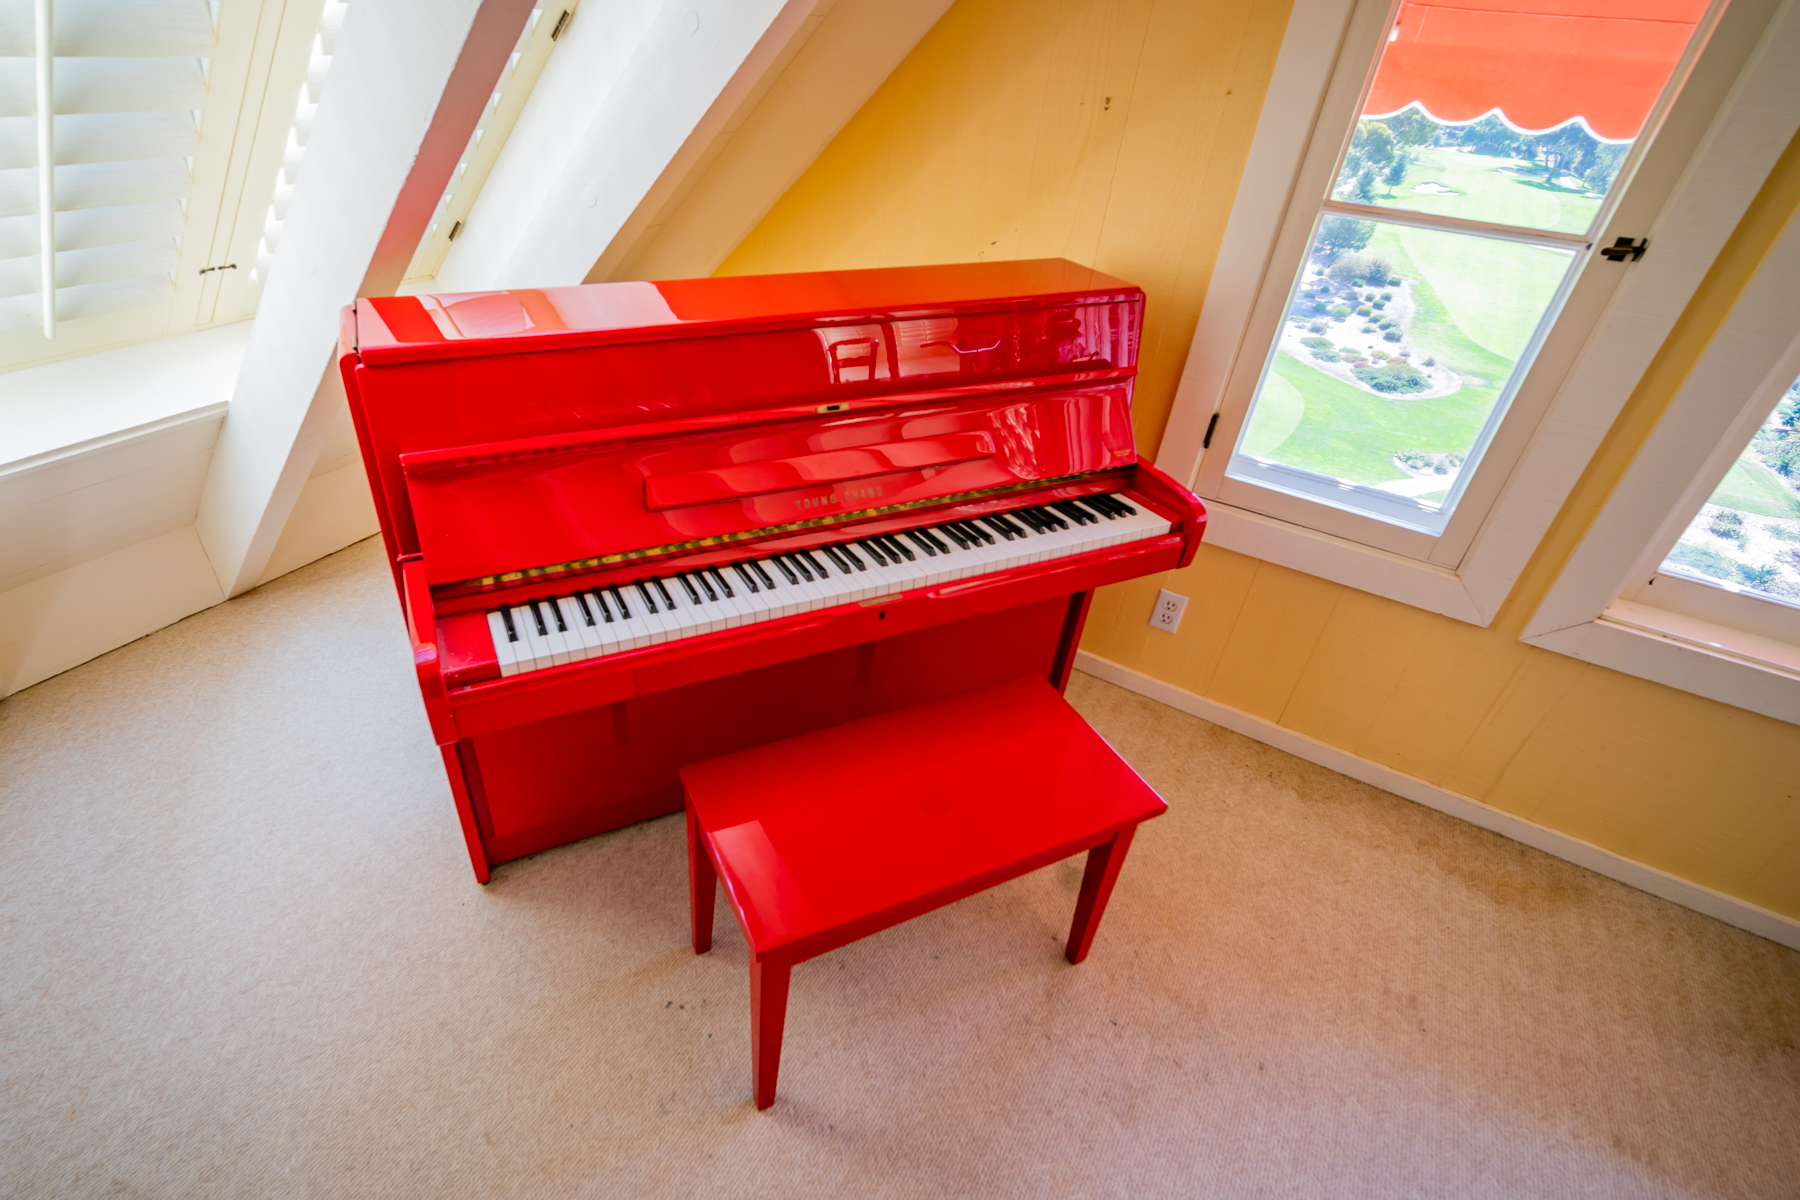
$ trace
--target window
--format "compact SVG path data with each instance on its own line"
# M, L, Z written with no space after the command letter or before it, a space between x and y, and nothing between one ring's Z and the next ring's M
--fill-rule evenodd
M57 0L49 6L48 55L38 54L39 32L32 2L10 0L0 7L0 369L9 369L249 316L255 304L249 281L258 231L292 113L263 102L264 92L293 95L306 68L305 52L317 26L318 5L268 1L219 5L200 0ZM45 58L50 121L39 123L39 57ZM45 139L54 149L48 176L39 168Z
M1527 642L1790 721L1800 720L1800 559L1800 476L1793 464L1800 382L1800 222L1789 221L1707 348L1691 370L1524 632Z
M1786 387L1783 396L1731 464L1728 471L1662 561L1659 573L1784 605L1800 605L1800 379Z
M1449 0L1393 4L1297 0L1158 462L1210 500L1213 542L1476 623L1491 620L1581 470L1780 151L1707 131L1756 124L1730 92L1773 27L1771 1Z

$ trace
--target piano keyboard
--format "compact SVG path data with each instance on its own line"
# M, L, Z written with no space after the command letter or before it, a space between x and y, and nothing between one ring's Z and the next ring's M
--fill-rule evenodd
M1092 495L909 529L668 574L621 585L604 585L487 612L487 622L503 677L812 611L899 593L1167 534L1172 523L1115 495Z

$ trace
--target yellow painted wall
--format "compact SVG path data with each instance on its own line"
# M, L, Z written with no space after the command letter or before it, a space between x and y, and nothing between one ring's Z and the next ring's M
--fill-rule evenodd
M1090 652L1431 782L1792 917L1800 914L1800 728L1524 645L1517 639L1526 619L1800 197L1800 151L1791 149L1654 364L1494 626L1485 630L1230 552L1204 547L1192 568L1107 589L1096 601L1084 645ZM731 274L1063 255L1141 284L1149 296L1136 415L1140 447L1149 455L1165 423L1288 15L1284 0L959 0L720 269ZM1179 635L1161 634L1145 624L1156 589L1167 586L1192 598Z

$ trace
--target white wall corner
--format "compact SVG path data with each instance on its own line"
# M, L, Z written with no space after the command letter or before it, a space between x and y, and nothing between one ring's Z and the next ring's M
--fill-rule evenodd
M1076 667L1094 676L1293 755L1423 805L1790 948L1800 950L1800 921L1733 897L1409 775L1268 720L1219 703L1092 654L1078 650Z
M87 561L0 594L0 696L7 696L220 602L224 597L193 527L189 525Z
M359 296L393 293L531 11L531 0L394 0L388 4L351 5L334 55L280 242L254 321L248 351L202 498L196 527L224 593L235 596L261 579L343 401L334 361L340 308Z
M814 29L801 31L805 41L744 116L729 121L700 163L635 238L622 234L601 258L614 263L605 279L669 279L707 276L717 269L866 102L949 7L951 0L837 0Z
M721 147L714 144L737 124L805 41L828 7L823 0L691 0L687 5L660 5L640 16L583 9L552 55L431 289L436 292L578 284L592 275L605 278L688 181Z

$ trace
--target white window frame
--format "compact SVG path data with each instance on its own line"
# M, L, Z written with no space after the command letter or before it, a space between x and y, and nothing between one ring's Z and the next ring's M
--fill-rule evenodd
M1800 722L1800 609L1660 573L1660 564L1782 395L1800 374L1800 220L1792 220L1769 253L1678 391L1526 627L1525 642L1791 722Z
M1210 508L1209 542L1478 625L1489 625L1634 388L1800 123L1800 97L1790 85L1792 56L1800 51L1800 0L1731 0L1623 197L1595 242L1609 246L1618 236L1648 237L1652 248L1640 263L1590 263L1559 321L1587 334L1545 347L1490 453L1490 466L1512 461L1512 469L1479 471L1462 504L1476 506L1465 542L1434 560L1414 546L1381 548L1356 539L1337 511L1318 504L1305 525L1227 504L1202 480L1198 489ZM1275 330L1304 253L1311 219L1393 10L1389 0L1296 0L1157 460L1158 467L1193 485L1212 456L1229 457L1268 348L1258 330ZM1208 450L1202 444L1215 413L1220 417Z

